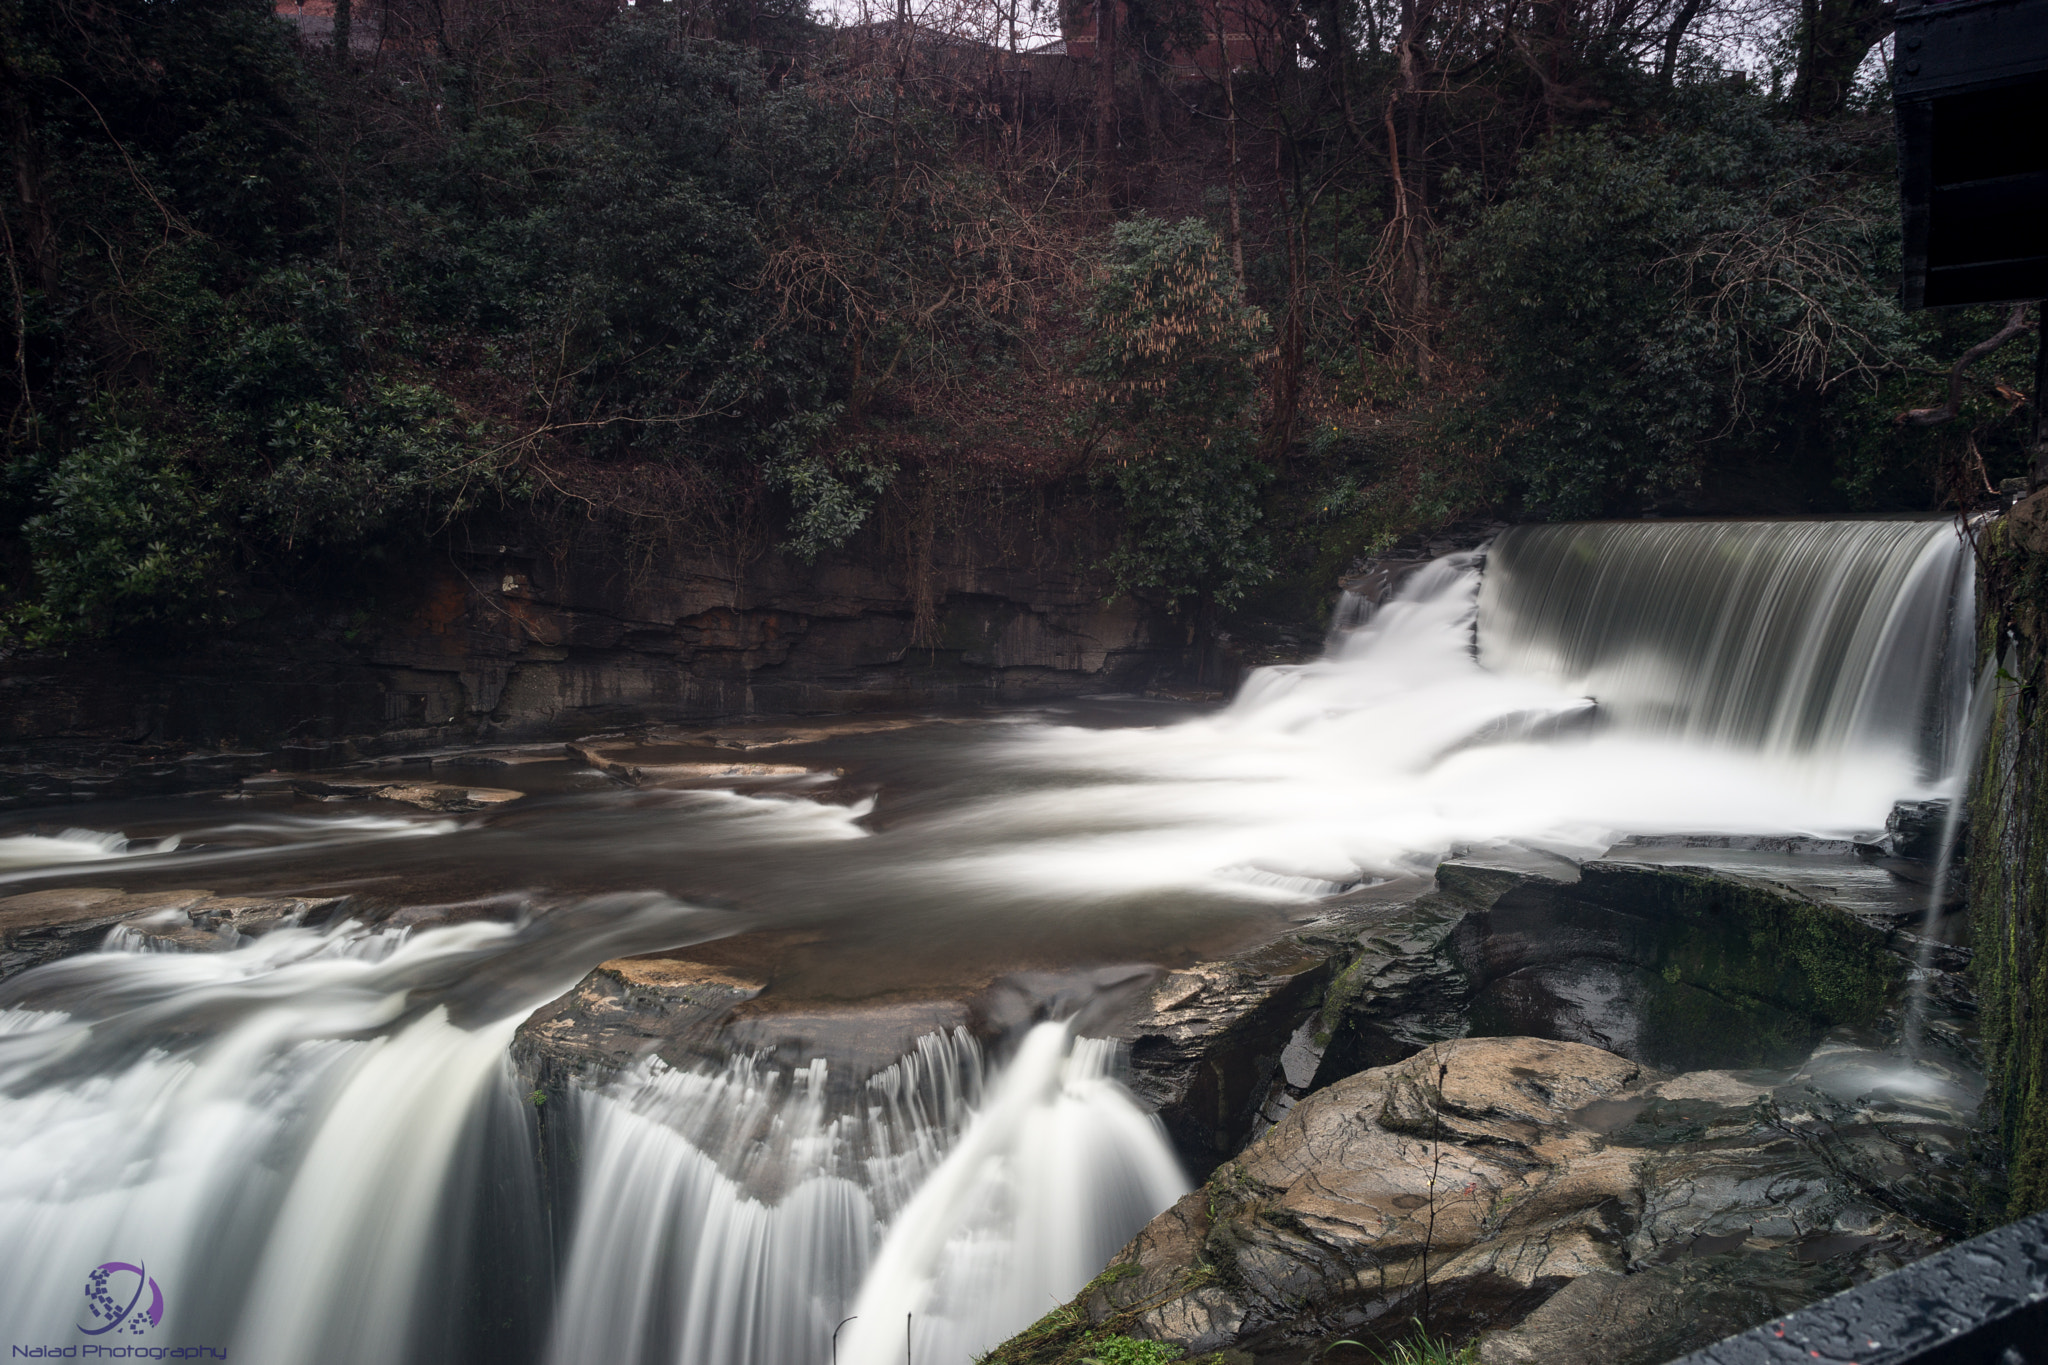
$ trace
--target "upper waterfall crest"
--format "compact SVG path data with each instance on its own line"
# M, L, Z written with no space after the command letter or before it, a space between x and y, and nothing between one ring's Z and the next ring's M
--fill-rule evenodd
M1950 739L1967 699L1972 603L1972 559L1953 521L1881 521L1660 523L1524 526L1505 532L1489 550L1479 592L1477 633L1480 662L1490 669L1543 680L1596 698L1604 722L1637 733L1785 756L1808 755L1825 762L1857 748L1889 747L1913 756L1929 780L1948 772Z

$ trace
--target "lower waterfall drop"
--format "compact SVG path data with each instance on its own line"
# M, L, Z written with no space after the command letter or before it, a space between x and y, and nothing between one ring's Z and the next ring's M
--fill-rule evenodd
M985 1077L981 1050L963 1030L924 1038L917 1052L869 1080L849 1106L830 1105L822 1061L787 1077L741 1056L720 1069L681 1072L656 1062L577 1100L583 1157L578 1212L547 1360L556 1365L603 1359L630 1365L811 1365L831 1359L834 1329L841 1362L900 1360L908 1317L916 1360L963 1360L988 1349L1079 1289L1128 1238L1188 1187L1160 1128L1110 1075L1116 1046L1045 1022L1027 1032L1008 1065Z

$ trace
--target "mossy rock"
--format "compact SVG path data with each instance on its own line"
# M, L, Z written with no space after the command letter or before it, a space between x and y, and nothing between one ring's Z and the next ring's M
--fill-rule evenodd
M1973 957L1987 1084L1980 1120L2006 1168L2005 1188L1987 1182L1980 1217L1987 1226L2048 1208L2048 729L2041 709L2042 685L2048 678L2048 528L2048 502L2038 493L1980 536L1979 659L1996 664L1991 714L1968 802L1972 837L1967 864Z
M1469 1022L1475 1036L1527 1035L1590 1043L1663 1069L1684 1070L1786 1064L1805 1054L1830 1027L1874 1023L1904 973L1904 962L1889 946L1886 933L1842 910L1777 885L1702 869L1593 861L1574 885L1531 878L1465 919L1453 948L1474 986Z

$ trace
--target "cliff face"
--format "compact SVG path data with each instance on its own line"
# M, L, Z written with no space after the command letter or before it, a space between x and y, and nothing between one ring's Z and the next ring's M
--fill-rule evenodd
M1993 1222L2048 1208L2048 727L2042 723L2043 682L2048 680L2048 495L2036 494L1986 530L1982 540L1981 649L2000 664L1986 742L1969 798L1971 931L1988 1080L1983 1119L2005 1155L2009 1182L2003 1206L1984 1210Z
M876 527L836 556L805 566L756 536L738 556L701 544L634 546L596 524L550 533L531 523L472 524L438 547L361 585L368 609L286 617L189 650L49 652L0 660L0 760L13 768L15 801L89 794L117 768L122 791L181 785L198 769L240 763L314 767L403 748L584 733L637 722L695 721L739 715L962 706L1143 687L1179 671L1187 658L1182 632L1144 603L1118 598L1098 566L1111 548L1105 517L1080 506L996 510L946 533L894 538Z

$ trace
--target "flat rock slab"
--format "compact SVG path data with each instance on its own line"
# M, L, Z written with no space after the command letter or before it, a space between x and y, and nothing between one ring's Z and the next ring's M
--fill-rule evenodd
M384 800L411 805L427 811L450 813L487 809L524 799L525 793L517 790L446 783L410 781L394 782L388 778L352 777L346 775L266 773L243 780L242 792L253 795L285 791L310 798L352 800Z
M69 887L37 891L0 899L0 978L67 956L100 948L110 931L121 927L166 949L210 951L231 947L246 935L259 934L281 925L325 921L344 903L343 898L233 896L217 897L204 890L185 889L128 893L114 888Z
M941 725L969 724L968 717L872 717L846 719L721 727L694 731L655 730L648 735L649 742L688 744L743 751L799 746L853 737Z
M560 1086L571 1077L610 1074L652 1053L674 1064L687 1064L696 1050L692 1042L715 1035L717 1026L740 1004L758 996L768 983L768 975L756 965L678 956L615 959L601 964L568 992L533 1013L515 1037L514 1054L539 1087Z
M564 746L568 754L607 775L636 786L652 787L775 780L811 776L816 771L802 765L726 762L674 761L674 749L637 744L610 746L574 743Z

